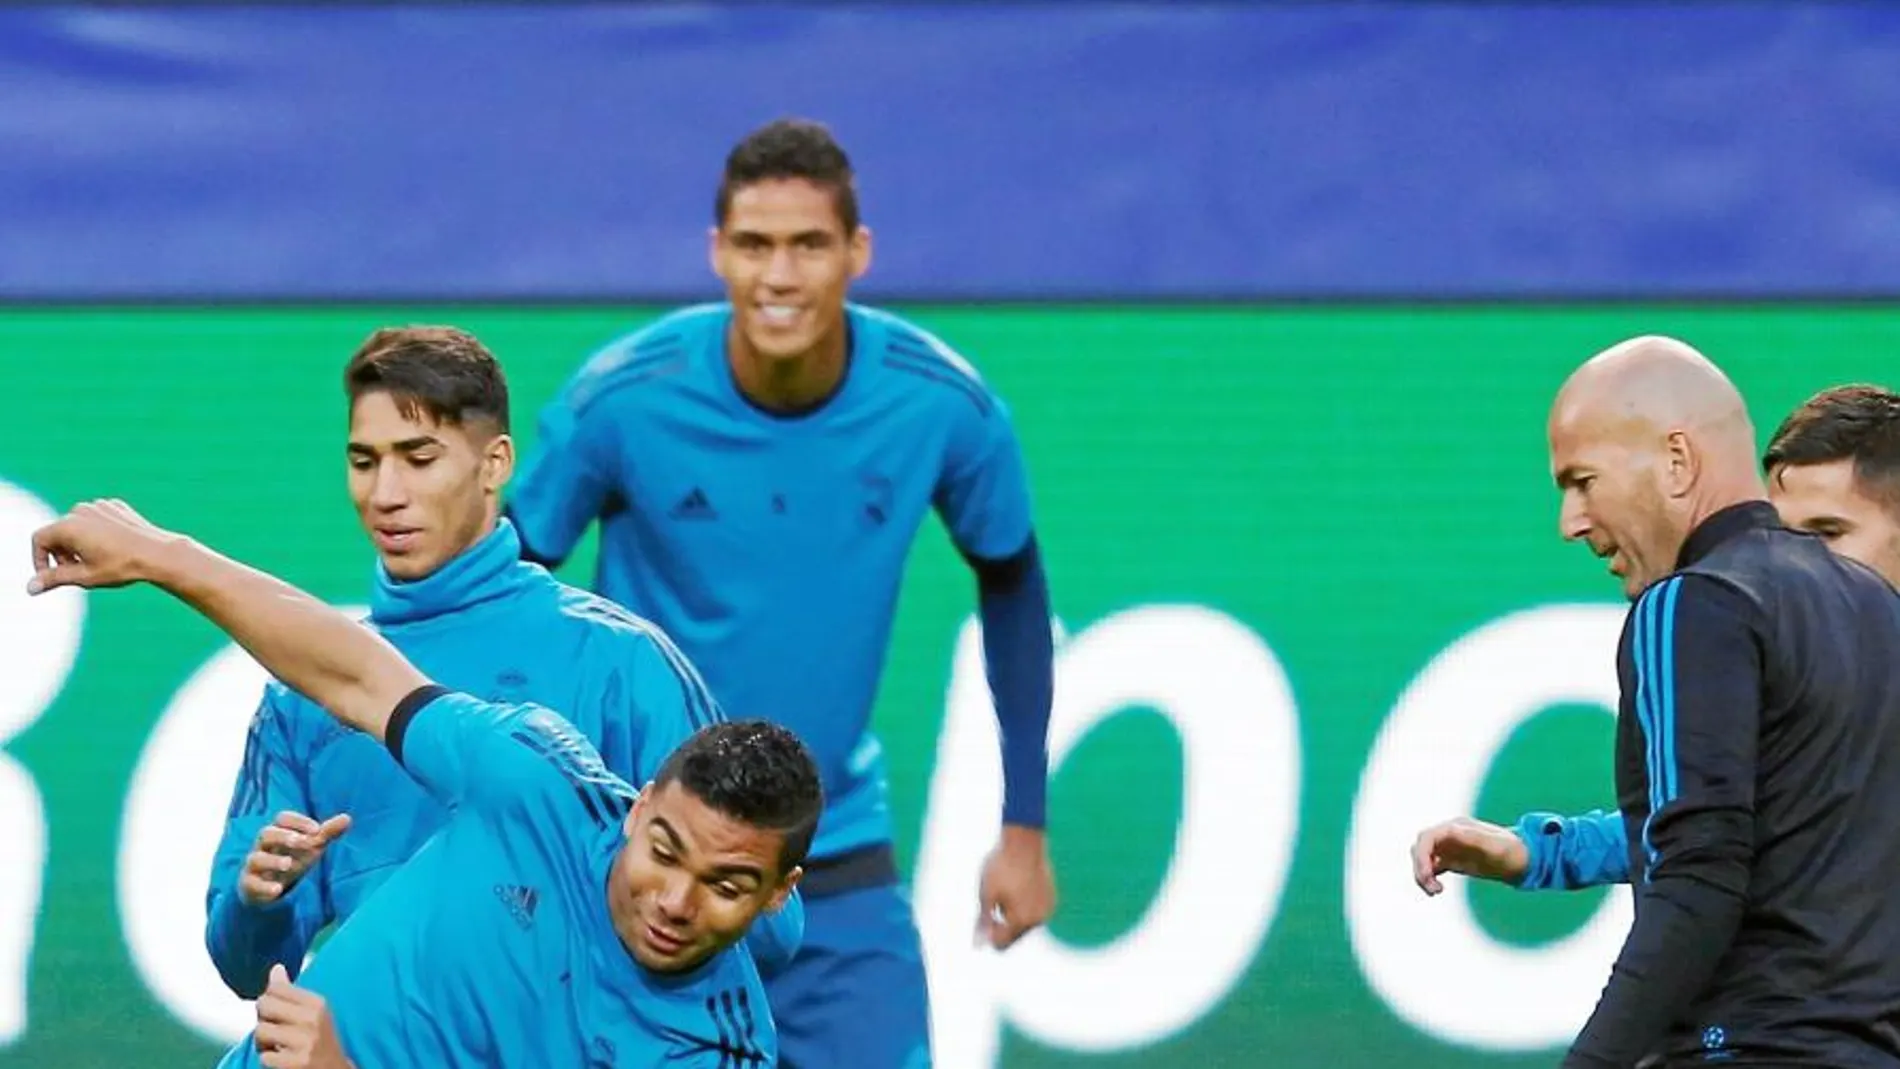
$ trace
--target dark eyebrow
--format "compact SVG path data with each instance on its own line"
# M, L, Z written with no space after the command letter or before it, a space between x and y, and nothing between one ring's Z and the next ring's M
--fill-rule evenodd
M764 884L764 873L755 866L743 864L734 864L715 868L711 875L717 879L749 878L756 884Z
M749 878L758 884L764 884L764 874L758 867L745 864L732 864L714 868L707 876L713 881L738 878ZM676 852L684 852L683 844L677 832L665 818L657 816L652 819L652 824L657 831L664 832L668 841L667 845Z
M784 238L785 241L794 243L811 241L817 239L829 242L836 240L836 235L831 231L821 228L811 228L792 233ZM773 242L773 236L762 231L742 229L731 231L728 236L729 240L736 241Z
M438 446L442 444L440 439L428 435L399 440L390 446L393 451L401 453L414 453L430 446ZM374 447L364 442L352 441L347 444L347 452L373 456L379 451Z
M671 848L677 851L681 848L681 841L677 832L665 818L656 816L652 822L656 829L664 832Z

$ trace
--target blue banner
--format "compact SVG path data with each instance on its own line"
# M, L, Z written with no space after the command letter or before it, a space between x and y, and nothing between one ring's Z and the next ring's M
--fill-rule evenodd
M711 292L703 236L724 151L753 125L789 112L828 120L855 156L878 257L863 293L874 298L1258 297L1900 294L1900 6L1839 4L1340 4L451 5L310 7L19 7L0 9L0 291L6 299L675 298Z

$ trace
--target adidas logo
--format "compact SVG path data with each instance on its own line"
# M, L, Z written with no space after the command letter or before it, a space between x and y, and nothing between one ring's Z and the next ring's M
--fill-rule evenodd
M677 502L669 512L671 518L685 520L709 520L717 518L717 513L702 489L695 487Z
M494 887L494 894L507 908L519 927L526 931L532 926L534 914L538 903L538 892L533 888L520 885L499 884Z

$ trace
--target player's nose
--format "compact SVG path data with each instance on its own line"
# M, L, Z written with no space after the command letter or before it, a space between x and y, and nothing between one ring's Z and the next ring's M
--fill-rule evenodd
M676 879L667 880L657 897L657 904L662 912L669 921L677 922L687 920L691 913L693 881L689 879Z
M786 247L781 247L774 250L767 262L761 280L764 285L773 289L782 290L796 287L798 280L794 250Z
M406 481L393 465L384 465L378 469L371 487L370 502L374 507L385 511L399 508L408 503L408 494Z
M1574 493L1567 493L1560 508L1559 523L1560 536L1567 541L1575 541L1586 537L1592 528L1588 514Z

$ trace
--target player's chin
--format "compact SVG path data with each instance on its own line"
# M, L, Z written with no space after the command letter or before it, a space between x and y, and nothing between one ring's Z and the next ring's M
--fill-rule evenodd
M414 581L426 578L436 570L440 563L435 554L418 552L392 553L386 552L379 555L383 565L391 578L403 582Z
M698 967L715 953L715 949L696 946L688 946L675 951L662 950L650 944L644 944L636 950L635 957L644 968L656 973L685 973Z
M758 327L748 331L748 339L754 352L768 359L778 360L789 359L801 356L812 348L816 340L815 333L807 330L790 330L768 327Z

